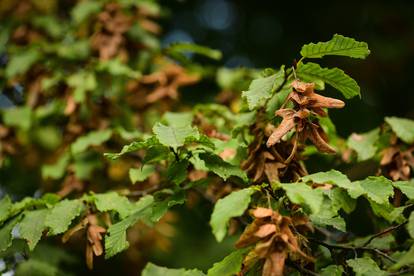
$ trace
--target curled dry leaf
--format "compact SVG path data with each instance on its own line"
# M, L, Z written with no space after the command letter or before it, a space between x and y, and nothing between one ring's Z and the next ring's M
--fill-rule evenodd
M293 261L299 260L303 263L314 262L313 258L304 253L302 249L306 240L302 238L298 238L297 234L301 231L306 232L313 229L305 226L309 224L307 219L303 216L293 217L292 218L280 215L277 211L265 208L257 208L251 212L255 218L252 224L248 225L236 244L236 247L240 248L255 245L251 252L247 256L244 261L244 270L248 271L254 262L260 259L264 259L265 263L262 272L262 276L268 276L273 275L282 276L283 274L285 261L289 258Z

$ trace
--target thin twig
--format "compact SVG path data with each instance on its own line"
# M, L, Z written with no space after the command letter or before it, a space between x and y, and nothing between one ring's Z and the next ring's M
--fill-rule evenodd
M301 275L306 275L308 274L314 276L319 276L321 275L317 273L302 267L292 262L288 262L287 265L299 271L300 273L301 271Z
M394 263L398 262L397 261L385 253L378 249L364 246L359 247L357 246L352 246L337 244L332 244L324 242L319 240L313 239L308 239L312 242L314 242L323 246L329 249L336 249L351 250L355 252L359 250L366 251L370 251L385 258Z
M390 227L376 234L375 234L368 239L362 246L365 247L373 240L376 238L391 232L396 230L400 228L409 222L407 221L405 222L395 226Z

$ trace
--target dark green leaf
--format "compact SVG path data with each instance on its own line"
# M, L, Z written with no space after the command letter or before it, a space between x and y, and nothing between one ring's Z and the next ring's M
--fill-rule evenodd
M355 80L353 80L350 76L346 75L343 71L337 68L322 68L317 64L309 62L300 66L296 71L297 75L301 80L309 82L322 81L327 83L338 90L348 99L356 96L360 96L360 88Z
M213 234L218 242L222 241L225 236L227 232L228 223L231 218L241 216L245 211L248 207L251 199L251 195L256 191L251 188L246 188L239 191L233 192L225 197L218 200L214 207L214 209L210 220L210 224L213 230Z
M326 55L331 55L346 56L354 58L358 58L365 59L370 53L367 43L363 42L359 42L352 38L345 37L339 34L335 34L332 39L326 42L311 43L303 46L301 51L301 55L306 58L320 58Z

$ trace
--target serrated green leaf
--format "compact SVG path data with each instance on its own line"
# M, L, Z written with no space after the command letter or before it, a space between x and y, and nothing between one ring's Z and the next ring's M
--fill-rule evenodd
M358 185L363 189L363 194L373 201L379 204L387 204L389 197L394 194L393 190L392 181L389 180L382 176L378 177L373 177L371 176L365 179L352 183Z
M155 166L151 165L144 165L140 168L131 168L129 171L129 177L132 183L133 184L135 184L137 182L141 182L146 180L155 170Z
M143 141L135 141L127 145L123 146L121 152L117 153L104 153L104 156L112 160L115 160L121 157L122 155L140 150L141 149L148 148L154 146L160 146L159 142L155 136L153 136Z
M218 156L211 153L203 153L199 154L200 159L204 161L205 167L213 172L225 180L232 176L236 176L246 181L247 181L247 177L246 173L237 166L231 164L225 161Z
M371 200L370 201L370 205L375 215L379 217L383 217L385 219L390 223L401 223L405 221L405 219L403 215L403 212L406 207L404 206L399 207L395 208L395 207L388 203L384 204L379 204Z
M323 276L342 276L344 271L342 266L334 265L330 265L322 269L320 275Z
M389 269L396 271L394 270L399 270L401 267L414 264L414 246L413 244L408 252L407 252L398 259L397 263L396 263Z
M340 69L336 68L321 68L318 64L309 62L298 67L296 73L299 78L304 81L310 82L314 82L320 80L330 85L338 90L348 99L356 96L360 96L360 88L355 80L354 80Z
M364 257L362 258L350 259L346 261L347 263L353 270L356 274L356 276L371 276L376 275L378 276L387 275L387 273L379 268L376 262L370 258L368 257Z
M108 192L110 193L99 194L93 195L95 205L98 210L102 212L110 211L114 211L120 214L121 219L123 219L130 215L134 212L134 204L129 201L125 196L122 196L115 192Z
M192 124L193 118L193 114L189 112L182 112L178 113L174 112L167 112L163 115L163 119L169 126L176 127L182 127L191 126Z
M326 42L311 43L303 46L300 53L303 57L308 58L320 58L326 55L348 56L348 57L365 59L370 53L370 51L368 48L368 44L364 42L359 42L352 38L345 37L339 34L335 34L332 39Z
M188 125L186 126L176 127L168 126L158 123L153 126L153 131L160 143L168 147L171 147L176 150L178 147L183 146L187 137L193 136L198 137L199 135L198 130Z
M408 144L410 144L414 143L414 121L409 119L404 118L392 117L386 117L385 120L391 127L392 129L398 137L399 138L403 141Z
M39 210L29 211L25 213L23 218L18 225L19 229L20 237L26 240L30 250L33 250L41 238L44 230L45 230L45 219L49 211L48 209L41 209Z
M339 216L338 212L339 208L334 208L332 201L328 198L324 197L322 205L318 213L311 214L310 217L311 220L315 225L324 226L322 227L331 226L341 231L346 232L346 226L345 222L343 218Z
M47 179L47 178L56 179L62 178L66 170L66 168L69 163L70 159L70 155L68 151L65 151L59 158L56 162L56 163L49 165L43 165L42 168L42 178Z
M347 141L347 145L357 153L357 158L359 162L364 161L370 159L374 156L378 149L376 145L378 141L379 137L379 131L380 133L379 127L375 129L365 133L359 134L354 133L349 137Z
M413 200L414 198L414 181L410 180L412 181L401 181L393 182L393 186L398 189L404 194L411 200Z
M204 276L206 275L202 272L196 269L187 270L185 269L171 269L155 265L151 263L148 263L142 272L142 276Z
M241 216L245 211L248 207L251 199L251 195L256 191L251 188L246 188L232 193L223 198L218 200L214 207L214 209L210 220L210 224L217 241L220 242L223 240L227 232L228 223L230 219L234 217Z
M71 150L73 154L77 154L82 152L86 150L88 147L92 146L96 146L100 145L108 140L109 140L112 135L112 130L108 129L104 130L92 131L83 136L79 137L71 146Z
M324 199L323 196L323 192L319 189L313 189L305 183L290 183L288 184L281 184L281 187L285 190L288 197L291 202L310 208L311 212L315 214L319 212L322 205Z
M0 252L4 251L11 246L12 242L12 231L16 224L20 221L21 217L22 216L17 216L8 222L4 225L1 226L0 233Z
M312 181L313 183L324 184L331 184L345 189L349 189L352 185L350 180L349 180L347 176L338 171L334 170L329 170L331 171L324 172L320 172L312 174L302 177L302 181L305 182Z
M222 260L221 261L214 264L212 268L209 269L207 275L210 276L228 276L237 275L239 271L240 272L243 260L245 256L251 248L243 248L245 249L241 249L234 251L227 256Z
M49 235L56 235L65 232L68 228L73 220L83 211L84 206L81 200L67 200L67 199L60 202L53 207L47 215L45 219L45 226L50 227Z
M265 100L269 99L272 95L272 92L280 86L284 82L285 72L283 66L276 74L266 77L259 78L252 81L247 91L243 91L242 97L246 98L250 111L264 104Z
M346 213L350 213L355 210L356 204L356 200L350 197L346 191L342 189L338 188L335 188L328 191L327 190L327 194L331 201L335 210L343 209Z
M3 221L4 221L9 217L12 205L12 203L10 197L7 195L0 200L0 226Z
M9 61L5 70L5 74L6 78L10 79L16 76L16 75L23 74L30 69L31 66L41 58L41 55L39 50L37 49L31 48L23 51L21 51L13 55L11 55L10 61Z
M139 219L143 218L146 213L147 208L151 206L153 202L153 197L149 195L141 198L138 202L135 207L135 212L123 220L110 226L105 237L105 258L107 259L128 248L129 244L126 238L126 233L127 229L136 223Z
M410 216L409 217L407 226L407 230L411 237L412 238L414 239L414 212L411 212Z
M181 184L182 182L186 180L187 176L187 169L189 165L189 164L188 160L183 159L183 160L171 162L173 163L168 167L167 174L167 179L177 185Z
M153 222L158 222L165 214L170 208L176 205L179 205L184 203L186 198L184 192L180 191L176 191L176 192L169 190L172 194L162 199L156 199L152 207L152 213L150 219ZM163 194L163 191L161 191L155 195L159 196L157 195L162 194Z

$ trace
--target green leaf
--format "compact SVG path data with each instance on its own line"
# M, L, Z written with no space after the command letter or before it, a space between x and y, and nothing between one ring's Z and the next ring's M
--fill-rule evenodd
M171 194L165 198L159 199L158 196L163 194L166 191L164 190L155 194L156 198L152 207L152 213L150 219L153 222L158 222L165 214L170 208L176 205L179 205L184 203L186 198L184 192L179 190L178 191L166 190Z
M379 204L370 200L370 204L373 211L375 215L379 217L383 217L385 219L390 223L401 223L405 221L405 219L403 215L403 212L406 207L404 206L398 207L396 208L390 204L389 203L385 204Z
M362 258L350 259L346 261L347 263L353 270L356 274L356 276L372 276L374 275L378 276L387 275L387 273L379 268L376 262L370 258L368 257L364 257Z
M296 204L303 205L310 208L312 213L318 213L322 205L324 199L323 196L323 192L319 189L313 189L305 183L291 183L287 184L281 184L281 187L285 190L288 197L290 201Z
M222 53L218 50L216 50L203 46L192 43L185 42L181 42L179 43L174 43L168 46L165 50L168 53L170 53L174 55L176 53L194 53L208 57L215 60L220 60L222 57Z
M14 107L3 111L3 118L4 122L7 126L11 126L18 127L25 131L29 130L32 124L32 111L30 107L24 106L22 107Z
M117 153L104 153L104 156L112 160L115 160L119 158L123 155L129 153L137 151L141 149L147 148L153 146L159 145L159 143L156 137L154 136L150 138L143 141L135 141L130 144L123 146L121 152Z
M393 182L382 176L378 177L371 176L363 180L353 182L354 185L358 185L362 188L363 194L373 201L379 204L387 204L389 197L394 194L393 189L392 183Z
M296 73L299 78L304 81L310 82L321 81L327 83L338 90L343 94L345 98L349 99L355 96L360 96L360 88L355 80L353 80L350 76L346 75L343 71L337 68L321 68L318 64L309 62L298 67Z
M172 112L166 112L163 116L163 120L165 120L169 126L176 127L182 127L191 126L192 124L193 118L193 114L190 112L182 112L178 113Z
M342 209L347 213L351 213L355 209L356 205L356 200L350 197L346 191L342 189L338 188L335 188L325 192L331 200L333 205L337 210Z
M143 165L142 167L138 169L136 168L131 168L129 171L129 177L132 183L133 184L135 184L137 182L142 182L146 180L155 170L155 166L151 165Z
M346 232L346 226L345 222L343 218L339 216L338 212L339 208L336 206L331 206L333 205L332 201L328 198L325 197L323 201L322 205L318 213L311 214L310 217L311 221L316 225L322 226L325 227L328 225L333 227L341 231Z
M110 193L98 194L94 195L94 199L95 205L98 210L102 212L111 211L115 211L119 214L122 219L130 215L134 212L134 204L129 201L125 196L122 196L115 192L108 192Z
M11 246L12 242L12 231L16 224L18 223L21 218L21 216L17 216L10 221L4 225L2 227L0 230L0 252L4 251Z
M185 181L187 177L187 169L189 165L189 164L188 160L182 159L184 160L177 161L173 161L171 165L168 167L167 174L167 179L177 185L178 185Z
M245 256L251 248L243 248L245 249L241 249L234 251L227 256L222 260L221 261L214 264L212 268L209 269L207 275L210 276L228 276L237 275L239 271L240 272L243 260Z
M313 183L322 184L331 184L345 189L349 189L352 185L351 181L349 180L347 176L338 171L334 170L329 170L331 171L324 172L320 172L312 174L302 177L302 181L305 182L312 181Z
M403 141L408 144L410 144L414 143L414 121L409 119L394 117L386 117L385 120L391 127L392 129L398 137L399 138Z
M18 225L19 229L20 237L26 240L30 250L33 250L41 238L44 230L45 230L45 219L49 211L48 209L41 209L39 210L29 211L25 213L23 218Z
M50 228L49 235L56 235L62 233L66 231L70 225L73 219L80 215L83 210L84 206L81 200L67 200L67 199L60 202L53 207L47 215L45 219L45 226Z
M357 158L359 162L364 161L370 159L374 156L378 149L376 145L379 138L379 131L380 133L379 127L375 129L365 133L359 134L354 133L349 137L347 141L347 145L357 153Z
M322 269L320 275L323 276L342 276L344 271L342 266L334 265L330 265Z
M105 237L105 258L107 259L128 248L129 244L126 238L126 233L127 229L136 223L139 219L143 218L146 214L146 210L152 205L153 201L153 197L149 195L141 198L138 202L135 207L135 213L134 213L123 220L110 226Z
M77 154L82 152L86 150L88 147L92 146L96 146L100 145L108 140L109 140L112 135L112 130L108 129L104 130L92 131L83 136L79 137L71 146L71 150L73 154Z
M409 198L409 199L414 200L414 181L396 181L398 182L393 182L393 186L398 189Z
M69 76L67 79L67 84L74 89L73 94L74 92L74 98L77 103L81 103L85 101L86 93L88 91L92 91L96 89L97 87L97 83L96 78L94 73L85 71L79 71L74 74Z
M71 14L73 21L77 24L81 23L83 21L93 15L98 13L101 9L103 3L94 1L81 1L72 9Z
M153 126L153 131L160 143L166 146L171 147L176 150L178 147L183 146L185 141L187 137L194 136L198 137L199 134L197 129L190 126L189 125L185 126L177 127L168 126L158 123Z
M55 266L50 263L46 261L42 261L37 259L32 258L28 260L21 263L17 266L16 272L15 276L55 276L59 275L59 271L57 266Z
M396 263L389 269L396 271L394 270L399 270L401 267L414 264L414 245L412 245L409 251L403 255L398 259L397 263Z
M155 265L151 263L148 263L142 272L142 276L204 276L206 275L202 272L196 269L187 270L185 269L171 269Z
M122 63L120 59L110 59L112 60L100 61L98 64L96 68L99 71L103 71L108 73L114 76L123 76L135 79L140 77L141 73L138 71L136 71L131 68L126 64Z
M8 218L10 214L11 206L12 208L12 203L10 197L7 195L0 200L0 224Z
M370 54L370 50L368 48L368 44L364 42L359 42L352 38L345 37L339 34L335 34L332 39L326 42L311 43L303 46L300 53L303 57L308 58L320 58L326 55L348 56L348 57L364 59Z
M221 242L225 236L227 232L228 223L231 218L241 216L245 211L248 207L251 199L251 195L256 191L251 188L246 188L232 193L223 198L218 200L214 207L214 209L210 220L210 224L213 230L213 234L218 242Z
M412 238L414 238L414 211L412 211L409 217L408 223L407 226L407 230L411 237Z
M6 78L11 78L17 75L22 74L29 70L31 66L41 58L41 55L38 49L30 48L11 55L10 61L9 61L5 70L5 74Z
M225 161L218 156L214 154L210 153L202 153L200 154L199 155L200 159L204 161L206 168L207 168L225 180L232 176L236 176L246 181L247 181L247 178L246 173L237 166L231 164Z
M46 179L49 178L54 179L58 179L62 177L66 171L66 167L68 166L70 159L70 155L68 151L65 151L59 158L56 163L49 165L43 165L42 168L42 178Z
M283 66L276 74L266 77L259 78L252 81L247 91L243 91L242 97L246 98L250 111L264 104L264 102L272 96L272 92L280 86L284 82L285 72Z

